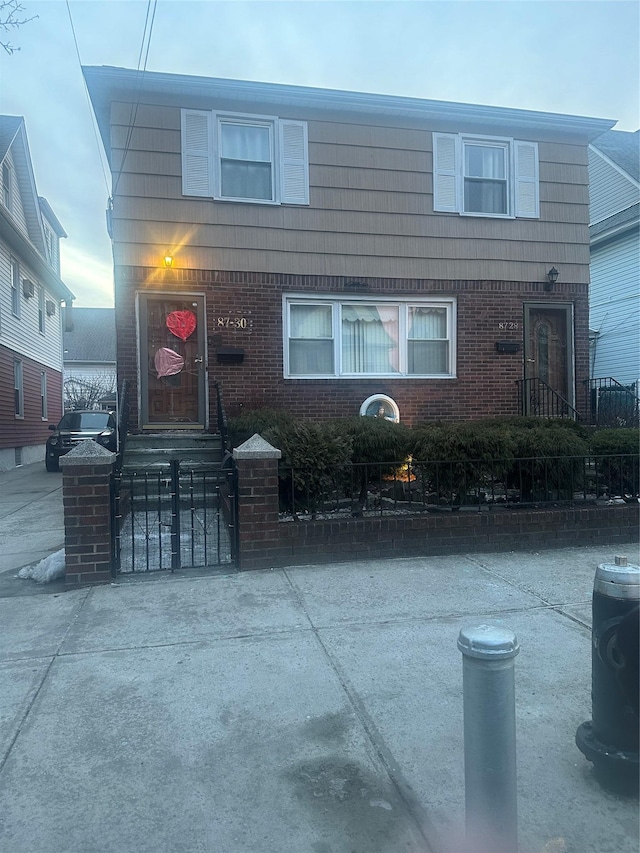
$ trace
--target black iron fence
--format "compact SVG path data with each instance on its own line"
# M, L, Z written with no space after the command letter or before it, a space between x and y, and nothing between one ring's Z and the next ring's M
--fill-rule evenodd
M129 573L227 565L236 565L238 552L237 533L237 473L234 467L184 466L176 459L164 465L150 470L119 472L113 477L112 522L115 572Z
M120 392L117 399L117 426L118 436L116 462L115 466L117 474L121 469L124 456L129 425L130 405L130 381L126 379L122 382Z
M615 502L637 502L639 496L640 460L638 455L623 455L559 457L536 457L521 459L458 461L423 461L409 460L397 463L361 464L327 467L323 469L279 468L281 519L297 519L359 517L428 512L457 511L463 508L489 511L501 507L567 505Z
M609 377L585 380L587 403L588 423L599 427L618 428L631 428L640 426L640 400L637 395L637 388L635 383L624 385Z

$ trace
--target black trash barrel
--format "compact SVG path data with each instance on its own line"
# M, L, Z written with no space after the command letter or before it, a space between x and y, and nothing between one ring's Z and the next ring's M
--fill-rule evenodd
M576 744L587 759L593 762L597 778L604 785L617 791L636 793L638 788L640 722L639 717L639 636L640 614L640 566L628 565L626 557L615 557L615 564L600 564L596 570L592 606L592 720L584 723L576 731Z

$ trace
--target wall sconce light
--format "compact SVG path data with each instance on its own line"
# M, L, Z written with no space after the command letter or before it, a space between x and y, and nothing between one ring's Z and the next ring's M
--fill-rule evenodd
M544 290L548 292L552 290L558 278L559 274L558 270L554 266L546 273L547 280L544 284Z
M166 269L171 269L173 265L173 257L167 249L163 257L163 264Z

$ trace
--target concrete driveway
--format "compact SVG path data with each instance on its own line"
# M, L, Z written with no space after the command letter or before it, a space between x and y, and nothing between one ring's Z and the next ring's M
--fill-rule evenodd
M515 629L522 649L516 661L520 853L638 853L638 801L603 791L573 740L577 726L590 717L590 598L596 565L614 559L611 547L535 552L338 564L196 577L134 577L111 586L56 594L0 598L0 849L17 853L336 853L460 853L464 849L464 799L461 656L455 644L461 627L481 620Z

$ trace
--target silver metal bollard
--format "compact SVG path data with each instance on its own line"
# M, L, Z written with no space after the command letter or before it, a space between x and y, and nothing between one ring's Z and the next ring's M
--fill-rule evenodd
M465 800L467 845L469 853L517 853L518 839L516 763L514 660L520 649L515 633L505 628L487 625L480 625L460 630L458 646L463 655L464 751L465 771Z

